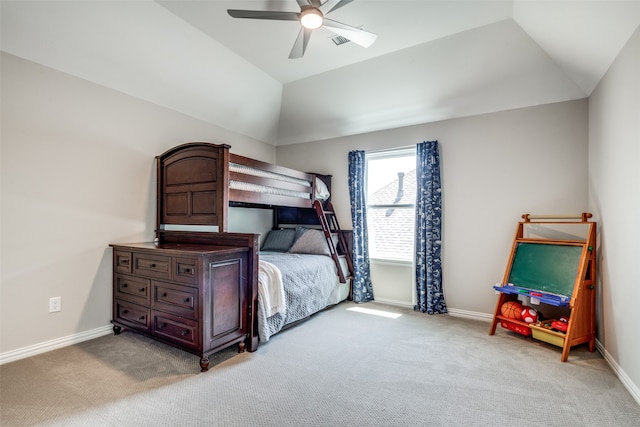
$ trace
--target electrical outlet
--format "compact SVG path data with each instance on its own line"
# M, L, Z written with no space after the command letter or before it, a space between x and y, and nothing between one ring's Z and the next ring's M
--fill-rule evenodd
M54 312L58 312L61 311L61 297L51 297L49 301L49 311L50 313Z

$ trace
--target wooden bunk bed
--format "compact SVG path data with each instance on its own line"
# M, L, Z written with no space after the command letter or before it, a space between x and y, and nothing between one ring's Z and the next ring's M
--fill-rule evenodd
M210 354L236 343L240 350L256 351L259 338L264 341L284 327L351 296L350 284L353 268L348 246L326 194L331 185L322 185L317 176L229 153L229 145L193 142L174 147L157 157L157 199L156 238L153 243L114 244L114 286L113 321L115 333L126 327L199 355L202 370L207 371ZM327 251L322 255L300 251L285 255L283 250L260 253L259 234L228 233L229 205L267 208L292 207L314 212L318 219L318 226L280 229L274 213L274 236L281 234L293 235L295 243L316 241L320 235ZM308 262L315 268L332 271L331 280L323 279L323 284L311 283L299 268ZM311 304L303 298L314 293L320 294ZM278 292L268 286L280 286ZM280 283L272 283L274 276Z

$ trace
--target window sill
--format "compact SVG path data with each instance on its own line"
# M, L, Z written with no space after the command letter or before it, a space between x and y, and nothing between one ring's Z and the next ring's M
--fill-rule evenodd
M373 264L385 265L406 266L412 266L414 261L402 260L390 259L376 258L370 258L370 263Z

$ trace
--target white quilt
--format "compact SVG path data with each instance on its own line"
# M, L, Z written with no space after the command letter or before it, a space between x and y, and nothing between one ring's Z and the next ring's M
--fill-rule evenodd
M260 260L259 265L258 288L258 292L266 313L268 317L272 316L279 312L282 316L286 316L286 306L284 289L282 275L279 269L274 265L264 260Z

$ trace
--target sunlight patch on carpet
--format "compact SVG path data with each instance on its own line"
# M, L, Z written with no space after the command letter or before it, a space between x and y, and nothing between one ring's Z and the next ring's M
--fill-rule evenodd
M377 310L359 307L354 307L346 309L349 311L353 311L362 313L367 314L380 316L395 319L401 317L402 315L398 313L395 313L387 311Z

